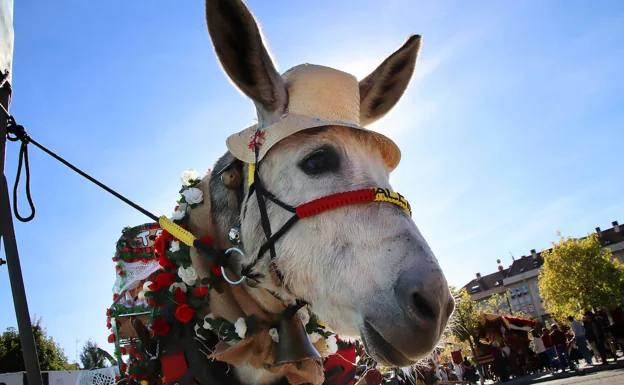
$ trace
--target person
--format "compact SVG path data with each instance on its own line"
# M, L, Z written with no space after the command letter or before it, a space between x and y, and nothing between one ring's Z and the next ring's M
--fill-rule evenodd
M584 326L586 333L586 337L594 353L598 352L601 358L602 365L607 365L606 351L605 346L605 339L604 330L601 323L597 321L593 312L589 310L585 312L586 322Z
M508 380L509 376L506 369L505 358L503 350L500 348L500 344L496 341L491 343L492 349L492 357L494 361L492 367L493 365L493 370L495 375L503 382Z
M532 329L532 336L534 347L534 352L538 357L540 365L539 369L542 370L546 369L552 370L550 364L550 360L546 352L546 348L542 339L538 333L537 329Z
M556 350L558 356L560 368L562 372L565 371L566 366L571 370L577 369L576 368L569 355L568 352L567 340L565 334L559 329L557 325L553 323L551 326L550 340L552 344Z
M469 357L466 357L464 361L462 363L463 380L468 382L472 384L476 384L478 380L477 372L476 368L470 361Z
M587 342L586 333L585 329L581 323L575 320L573 316L568 316L571 326L570 327L572 332L574 336L574 341L580 353L588 365L593 365L592 358L587 346Z
M550 336L546 327L542 328L542 333L541 338L543 342L545 347L549 362L549 366L550 370L555 370L554 360L555 356L555 349L550 339Z

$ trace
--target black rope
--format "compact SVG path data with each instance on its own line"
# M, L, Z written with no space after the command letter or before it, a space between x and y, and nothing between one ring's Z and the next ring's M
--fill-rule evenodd
M9 116L8 121L7 134L7 138L12 141L21 141L20 155L13 193L14 203L14 212L17 219L23 222L27 222L33 219L35 215L35 208L31 197L30 188L30 175L27 145L31 143L80 175L130 206L156 222L160 222L158 217L99 181L48 149L31 138L27 133L22 125L17 125L13 116ZM18 213L17 202L17 191L21 174L22 165L24 165L26 173L26 193L32 213L28 217L24 218Z

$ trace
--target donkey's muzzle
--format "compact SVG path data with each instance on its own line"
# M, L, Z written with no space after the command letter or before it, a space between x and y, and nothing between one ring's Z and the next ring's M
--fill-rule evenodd
M421 269L410 269L400 274L395 287L395 293L398 302L407 317L416 328L431 330L432 335L438 336L446 325L454 308L454 302L444 276L438 269L433 269L429 272L425 272Z

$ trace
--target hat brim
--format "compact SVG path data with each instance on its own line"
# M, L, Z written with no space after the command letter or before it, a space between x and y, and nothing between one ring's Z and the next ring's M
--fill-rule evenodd
M272 125L263 130L257 138L259 148L258 161L262 160L266 153L276 144L282 140L294 134L308 129L326 126L335 126L346 127L360 130L370 134L379 150L388 168L392 171L398 166L401 158L401 153L399 148L394 141L382 134L374 131L369 130L357 124L341 121L328 120L293 114L289 114ZM238 159L247 163L254 163L256 159L253 145L254 137L257 125L253 125L241 131L232 135L226 140L226 144L230 152Z

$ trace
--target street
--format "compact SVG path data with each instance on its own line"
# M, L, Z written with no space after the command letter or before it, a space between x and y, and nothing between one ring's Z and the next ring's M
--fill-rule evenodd
M615 370L611 370L593 373L582 376L577 376L558 380L548 381L547 384L552 385L619 385L624 384L624 369L619 369Z

